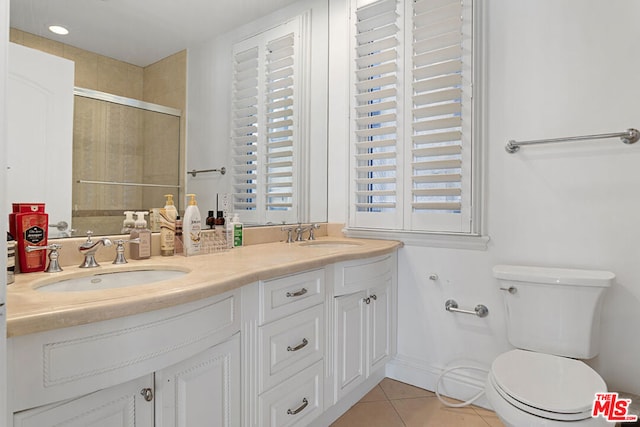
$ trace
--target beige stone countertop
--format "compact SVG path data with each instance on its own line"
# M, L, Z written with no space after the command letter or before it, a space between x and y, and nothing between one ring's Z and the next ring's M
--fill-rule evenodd
M391 253L401 246L402 242L382 240L323 237L315 242L348 241L356 244L347 246L333 245L310 247L301 247L301 243L267 243L235 248L224 252L187 257L181 256L162 257L156 256L146 260L131 260L125 265L114 265L109 262L101 262L100 267L87 269L76 267L64 267L64 272L18 274L14 283L7 287L7 336L11 337L112 319L179 305L220 294L254 282L322 267L335 262L371 257ZM103 273L151 269L175 269L189 272L179 278L147 284L111 289L84 291L41 292L37 288L60 280Z

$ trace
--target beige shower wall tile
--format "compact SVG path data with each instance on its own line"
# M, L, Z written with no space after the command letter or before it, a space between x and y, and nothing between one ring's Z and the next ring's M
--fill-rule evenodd
M47 53L61 57L63 57L64 49L64 44L62 43L32 34L31 33L23 32L22 39L22 44L25 46L40 50Z
M186 103L186 69L187 55L186 50L177 53L144 68L144 100L150 102L168 106L184 110Z
M143 69L137 66L103 56L99 56L98 63L98 90L117 95L137 99L142 99L143 83Z
M23 38L24 32L20 30L14 28L10 28L9 38L10 42L23 45Z
M79 87L96 90L98 90L98 69L99 55L95 53L68 45L64 45L64 57L75 62L75 85Z

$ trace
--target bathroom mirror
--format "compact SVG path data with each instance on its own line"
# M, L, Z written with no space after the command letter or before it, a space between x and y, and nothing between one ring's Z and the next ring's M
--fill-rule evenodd
M185 164L186 140L186 80L187 54L185 48L212 39L237 27L270 14L301 0L248 0L240 2L236 0L221 0L214 2L203 0L187 0L179 5L170 0L142 0L132 5L114 1L92 2L73 0L13 0L11 7L11 40L17 43L76 61L76 86L92 89L133 99L139 99L181 110L183 114L179 124L179 145L170 156L178 162L179 178L177 183L154 181L149 183L176 185L176 202L183 203L185 185L190 186L187 170L190 166ZM76 201L90 197L79 193L103 184L77 183L79 177L75 174L72 182L58 182L59 187L74 187L72 207L82 216L82 220L74 221L75 235L83 235L90 226L87 222L103 224L110 222L115 224L113 229L97 229L97 234L110 234L118 232L122 222L120 206L112 210L113 217L107 222L102 214L109 210L105 207L95 209L100 216L92 216L91 208L80 209ZM46 27L52 23L61 23L63 17L71 19L70 36L60 36L49 33ZM114 185L107 189L98 190L108 198L123 199L125 194L137 194L135 190ZM166 189L158 189L153 202L140 200L140 208L162 207L163 201L162 194L172 193ZM122 82L132 75L144 79L144 84ZM221 180L223 188L215 188L214 192L232 192L226 180ZM150 98L146 92L148 87L157 92ZM74 172L79 163L74 152L73 168ZM325 202L325 211L313 218L327 218ZM211 142L195 140L189 144L203 144ZM167 15L174 25L167 29ZM211 167L225 166L212 160ZM326 182L326 171L323 177L313 176ZM149 77L157 79L150 83L145 80ZM47 193L47 198L55 198L55 194ZM157 89L163 83L167 90ZM97 179L82 179L86 181L101 181ZM211 208L209 203L200 210ZM144 87L144 93L140 92L140 84ZM120 149L120 153L126 155L126 150ZM90 47L94 42L99 48ZM175 102L176 95L182 102ZM124 156L119 163L125 163ZM58 220L50 218L54 224Z

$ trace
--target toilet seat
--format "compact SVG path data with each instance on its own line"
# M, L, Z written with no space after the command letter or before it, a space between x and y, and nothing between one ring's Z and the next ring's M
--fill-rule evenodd
M513 350L502 354L494 360L488 379L500 396L518 409L540 417L561 421L574 421L590 418L595 394L607 391L606 385L600 376L586 364L578 360L557 356L521 350Z

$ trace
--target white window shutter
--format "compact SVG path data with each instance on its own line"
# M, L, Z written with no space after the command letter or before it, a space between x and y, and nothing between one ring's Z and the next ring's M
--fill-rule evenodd
M271 41L267 44L266 65L266 103L265 107L266 123L265 172L265 210L270 211L291 211L294 207L294 175L295 147L294 143L297 117L294 99L295 35L291 33L281 38Z
M232 161L233 211L249 210L247 211L256 211L258 204L258 186L260 181L258 165L258 135L259 97L259 50L257 46L234 54L233 75L231 146L232 144Z
M233 76L231 136L233 172L232 182L233 190L233 208L245 223L290 223L298 220L298 170L301 157L299 148L302 143L298 130L298 120L301 88L299 82L301 56L300 49L300 19L293 19L285 24L259 34L236 44L233 52L234 66Z
M350 225L355 228L372 228L455 233L471 233L472 147L472 9L471 0L379 0L355 9L355 48L352 120L352 158L353 184Z
M354 141L352 147L352 207L349 222L357 227L367 227L400 228L402 223L402 208L398 199L402 192L402 170L397 158L402 158L402 129L399 117L401 91L400 62L400 32L397 0L381 0L356 10L355 39L354 87L352 117Z
M470 51L465 49L463 42L466 30L462 0L414 0L411 15L411 71L412 77L411 88L407 90L411 95L411 146L407 153L409 183L405 196L410 207L406 221L411 230L455 232L470 232L470 190L471 168L470 155L463 155L471 150L470 129L470 75L463 70L471 63Z

